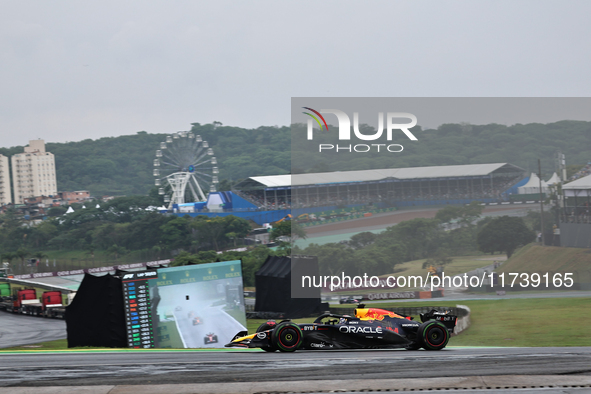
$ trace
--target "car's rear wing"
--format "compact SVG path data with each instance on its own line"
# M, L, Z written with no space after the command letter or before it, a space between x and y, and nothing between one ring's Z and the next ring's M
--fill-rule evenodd
M421 321L424 322L431 320L435 320L440 322L444 324L448 330L448 331L453 332L457 322L457 316L449 314L448 312L440 312L434 309L426 313L421 313L420 316Z

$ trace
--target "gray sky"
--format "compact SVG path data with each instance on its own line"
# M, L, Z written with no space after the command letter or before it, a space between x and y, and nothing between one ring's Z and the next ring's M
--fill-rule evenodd
M292 123L306 123L309 117L302 108L309 107L322 111L322 109L337 109L345 112L352 122L354 112L359 114L359 122L378 128L378 113L399 112L411 113L417 117L417 124L425 128L434 128L445 123L489 124L494 123L508 125L532 123L549 123L564 120L574 120L591 121L591 97L451 97L361 98L330 97L332 98L306 97L306 98L292 98ZM328 123L338 126L337 118L333 115L325 115ZM410 119L397 119L402 123L409 123Z
M590 96L591 26L588 22L591 6L588 1L391 1L146 1L16 1L0 0L0 147L26 145L30 139L42 138L51 143L136 133L142 129L150 133L163 133L189 129L192 122L207 123L218 120L225 125L248 127L290 124L290 97L377 97Z

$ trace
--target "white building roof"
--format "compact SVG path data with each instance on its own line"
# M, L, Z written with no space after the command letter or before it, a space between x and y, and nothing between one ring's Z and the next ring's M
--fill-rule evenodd
M591 175L590 175L583 177L576 180L567 184L564 184L562 187L563 190L569 190L567 189L573 190L577 189L580 190L587 189L591 189Z
M267 187L283 187L291 185L291 181L292 175L275 175L273 176L268 176L252 177L248 178L251 179L262 184Z
M438 166L384 169L314 173L287 175L281 175L250 177L247 181L241 182L245 185L253 181L268 188L325 184L380 181L387 179L397 179L401 180L412 179L418 179L449 178L475 176L486 176L499 169L506 166L514 170L523 171L521 168L507 163L492 163L490 164L481 164Z

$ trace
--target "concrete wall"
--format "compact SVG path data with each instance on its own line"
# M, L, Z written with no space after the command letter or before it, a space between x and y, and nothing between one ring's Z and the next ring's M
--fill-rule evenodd
M470 325L470 316L471 312L470 308L464 305L456 305L456 308L463 310L465 312L462 314L458 313L458 318L456 324L455 330L454 331L454 335L457 335L468 328Z

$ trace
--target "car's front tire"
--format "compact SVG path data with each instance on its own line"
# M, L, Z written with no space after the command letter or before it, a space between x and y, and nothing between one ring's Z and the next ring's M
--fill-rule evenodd
M297 350L301 345L303 341L303 335L302 331L298 325L290 322L285 322L279 324L273 331L271 340L274 346L283 352L293 352Z

